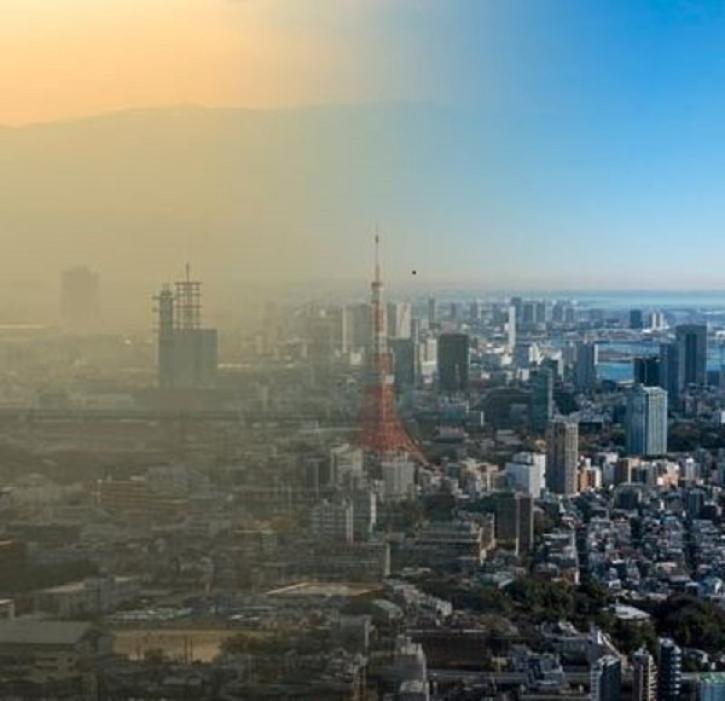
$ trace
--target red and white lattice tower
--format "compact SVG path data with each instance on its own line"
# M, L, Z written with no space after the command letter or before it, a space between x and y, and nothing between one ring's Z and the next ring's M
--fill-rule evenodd
M375 276L372 283L371 310L371 341L367 372L363 398L361 444L365 450L379 456L391 452L406 452L419 461L424 461L422 454L406 432L397 414L395 403L392 356L387 347L387 335L385 311L379 256L379 235L375 235Z

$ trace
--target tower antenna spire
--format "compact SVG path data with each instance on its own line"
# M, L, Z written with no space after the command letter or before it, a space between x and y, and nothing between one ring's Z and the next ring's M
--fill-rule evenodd
M360 443L365 450L380 457L387 453L407 453L418 462L425 463L425 458L406 432L397 414L394 391L393 357L387 346L387 333L380 260L380 231L376 223L374 240L375 252L375 276L371 286L370 315L370 344L368 356L368 370L365 383L361 421Z

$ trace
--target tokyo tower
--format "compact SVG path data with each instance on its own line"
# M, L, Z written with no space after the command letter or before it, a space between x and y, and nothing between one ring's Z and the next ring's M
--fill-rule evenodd
M371 344L363 398L361 444L366 451L380 456L389 452L406 452L419 461L426 462L421 453L406 432L396 412L391 354L387 347L387 335L379 254L380 236L375 234L375 275L371 287Z

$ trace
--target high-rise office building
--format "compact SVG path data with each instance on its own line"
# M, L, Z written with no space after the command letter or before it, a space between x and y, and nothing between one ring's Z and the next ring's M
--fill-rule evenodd
M369 488L359 488L352 492L351 498L353 506L353 533L355 542L365 542L369 540L375 527L377 520L377 496L373 490Z
M343 308L337 307L314 307L309 310L307 321L307 334L308 352L310 359L323 360L329 359L337 353L346 353L349 349L348 316Z
M596 386L597 376L598 352L598 347L596 343L585 342L577 343L576 352L575 377L577 390L584 392L589 392Z
M407 339L411 337L412 308L410 302L392 302L387 304L387 329L388 337L392 339L401 338Z
M659 360L659 386L663 388L668 394L668 400L674 404L678 402L680 394L680 390L683 385L683 367L680 361L680 352L678 344L674 343L662 343L660 347Z
M437 303L435 298L429 298L428 303L428 318L429 326L432 330L437 324Z
M659 311L652 311L647 318L647 327L652 330L661 330L666 327L666 323L665 318L663 313Z
M553 374L549 368L540 368L532 374L530 385L531 389L530 406L530 419L532 429L536 431L545 431L554 411L554 402L553 398L554 378Z
M620 701L621 697L622 675L620 659L616 656L612 655L605 655L594 662L591 671L590 698L594 701Z
M534 499L527 495L516 493L507 493L499 492L494 497L495 535L498 546L510 549L519 554L530 552L533 546L533 515Z
M538 325L542 325L546 324L549 319L549 306L546 301L536 301L534 308L534 323Z
M512 297L510 301L510 306L514 307L514 320L517 325L517 329L520 325L522 320L523 300L521 297Z
M684 386L693 385L705 386L706 382L707 338L707 326L703 324L688 324L675 327L676 341L679 351L679 361L682 367L681 373Z
M644 647L632 654L632 697L633 701L655 701L657 693L657 672L654 660L652 656Z
M480 321L481 317L481 303L477 300L472 300L469 305L469 319L472 323L476 323Z
M99 322L100 312L99 292L100 286L98 274L83 265L63 271L61 279L61 315L64 328L70 331L83 333L93 330Z
M569 419L561 418L550 422L547 433L546 484L548 490L553 493L567 495L575 494L577 490L577 476L579 445L578 423Z
M654 456L664 455L667 451L667 392L660 387L646 387L642 385L635 385L629 392L627 399L626 426L626 450L631 455Z
M445 333L438 338L438 373L440 389L444 392L457 392L466 391L468 387L469 366L469 338L467 334L453 333Z
M523 302L522 306L521 323L522 327L529 328L535 323L536 313L536 302L528 300L528 301Z
M534 545L534 500L531 496L520 494L517 495L518 507L518 521L519 525L518 542L518 554L531 552Z
M389 346L393 359L393 371L396 396L400 396L414 387L416 379L416 348L412 338L394 338L389 341Z
M507 346L509 352L513 352L516 345L516 330L517 318L516 307L512 304L508 306L507 315L507 322L506 326L507 334Z
M637 330L643 329L644 325L644 318L642 310L638 309L632 309L629 313L629 328Z
M347 333L349 350L358 351L362 350L367 351L370 345L371 307L369 303L359 303L345 307Z
M660 358L657 356L646 356L644 357L635 357L633 360L633 374L635 383L652 387L660 385Z
M657 696L658 701L679 701L682 682L682 651L671 638L660 638L658 642L658 653L657 658L658 673Z

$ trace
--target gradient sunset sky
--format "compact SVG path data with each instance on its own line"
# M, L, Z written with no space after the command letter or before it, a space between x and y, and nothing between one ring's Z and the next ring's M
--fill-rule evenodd
M410 162L402 195L351 210L350 232L337 240L341 275L364 276L369 257L367 233L377 218L389 230L388 269L402 281L411 266L435 282L480 282L499 287L722 287L725 232L725 3L665 0L151 0L4 0L0 30L3 59L0 69L0 124L21 125L135 108L190 104L212 107L288 108L324 104L410 103L436 123L424 138L436 145Z

